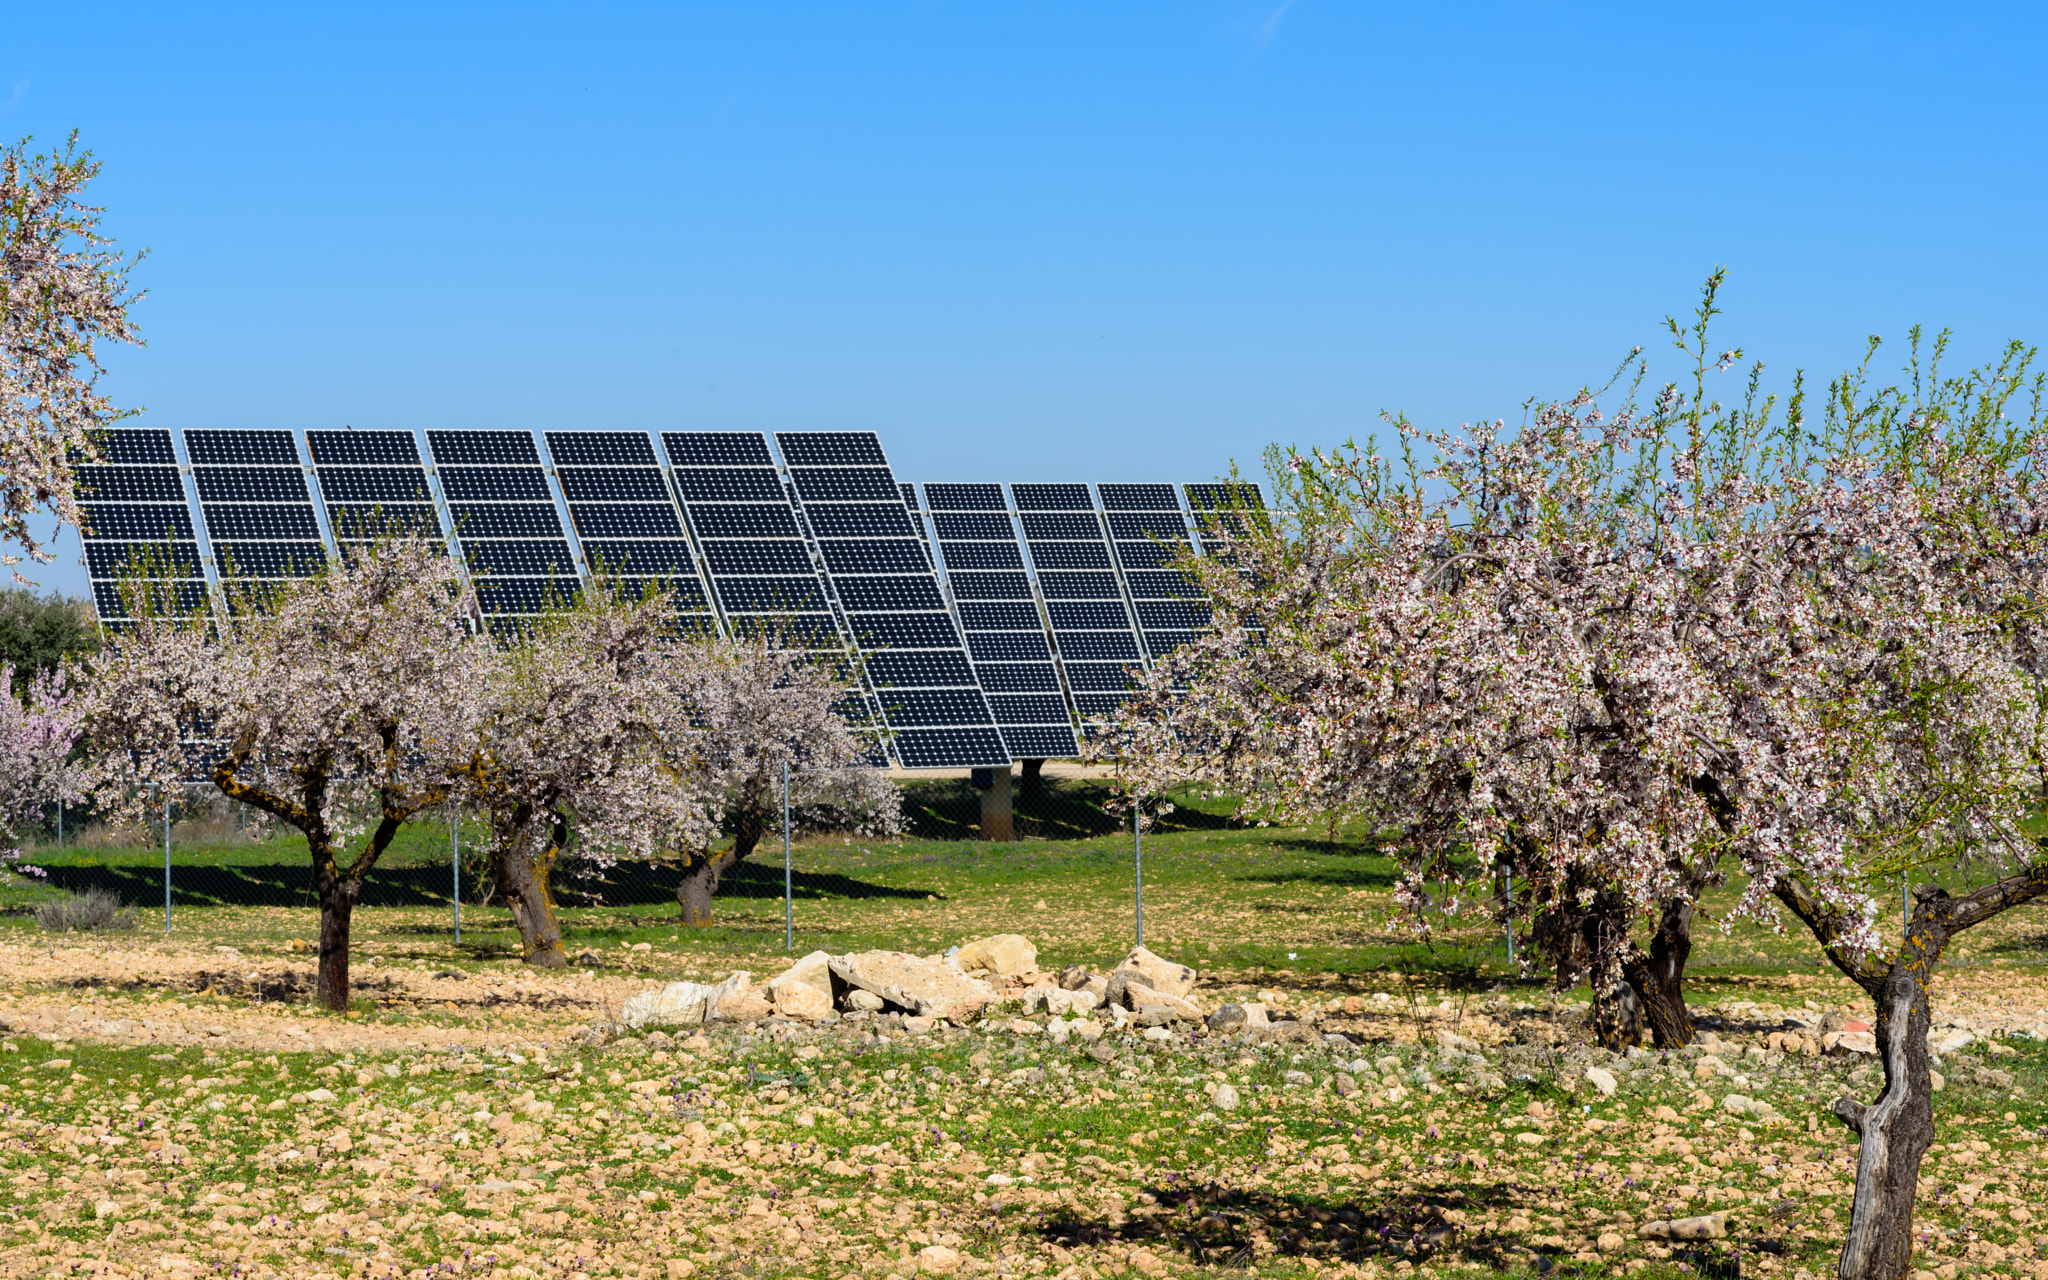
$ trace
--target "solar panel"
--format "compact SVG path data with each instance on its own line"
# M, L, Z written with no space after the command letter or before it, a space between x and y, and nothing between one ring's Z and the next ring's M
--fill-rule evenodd
M296 439L288 429L186 429L183 434L206 535L213 548L214 561L223 578L258 583L303 578L319 571L327 562L326 547Z
M78 463L83 519L82 541L96 613L105 632L117 633L131 623L130 605L179 612L205 612L208 600L201 555L171 432L160 428L127 428L107 430L99 439L100 463ZM132 584L124 597L123 580Z
M731 632L745 637L778 632L783 643L820 652L844 652L845 645L811 549L802 532L764 435L755 432L662 432L661 445L670 462L670 479L701 557L710 593Z
M893 731L896 756L907 768L1006 765L1009 759L923 546L922 539L876 435L865 432L781 432L775 435L803 518L817 541L829 586L844 610L859 653L869 663L881 663L869 676L885 724Z
M1140 665L1142 651L1123 590L1114 571L1111 544L1088 484L1012 484L1011 488L1038 585L1077 715L1085 722L1095 720L1114 707L1117 693L1130 687L1129 669Z
M449 544L420 455L420 444L409 430L311 430L305 433L305 451L313 460L313 479L319 480L319 497L328 509L328 527L338 547L358 547L385 537L417 537L439 548Z
M487 619L511 619L530 616L569 604L582 583L532 433L519 430L428 430L426 436L438 480L446 500L453 536L470 570L480 606Z
M965 634L967 652L1011 756L1018 758L1064 758L1078 755L1080 750L1056 666L1001 485L988 483L926 483L924 490L946 575ZM1003 696L1019 692L1038 695L1024 698Z
M1170 567L1192 548L1191 531L1173 484L1104 484L1098 486L1123 583L1137 616L1148 655L1157 661L1171 651L1188 628L1200 626L1207 619L1194 620L1195 610L1188 602L1201 600L1202 594L1197 580Z
M1264 523L1266 515L1262 491L1255 482L1209 482L1187 484L1184 488L1204 555L1227 559L1230 553L1230 543L1243 537L1251 526Z

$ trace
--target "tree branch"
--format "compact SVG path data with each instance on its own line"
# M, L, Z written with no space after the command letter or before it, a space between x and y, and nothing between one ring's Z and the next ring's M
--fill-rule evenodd
M1773 887L1773 894L1807 925L1832 963L1848 977L1875 997L1885 977L1886 969L1848 951L1841 942L1847 932L1847 922L1839 908L1823 904L1811 890L1794 876L1788 874L1780 877Z

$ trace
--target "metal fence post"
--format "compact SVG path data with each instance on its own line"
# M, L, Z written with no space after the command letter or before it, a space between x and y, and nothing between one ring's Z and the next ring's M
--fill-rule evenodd
M1134 798L1133 808L1135 939L1138 946L1143 946L1143 893L1142 870L1142 810L1141 801Z
M789 764L785 761L783 768L783 827L785 890L785 951L793 951L793 880L791 858L790 785Z
M164 870L164 914L166 935L171 931L172 901L171 826L171 802L167 793L164 803L163 830Z
M454 942L459 945L460 940L461 908L460 847L459 826L460 820L459 805L451 808L452 872L452 906Z

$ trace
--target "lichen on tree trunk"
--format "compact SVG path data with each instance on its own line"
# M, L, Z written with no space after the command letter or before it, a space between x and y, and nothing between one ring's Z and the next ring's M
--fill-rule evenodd
M566 825L558 814L537 814L523 806L497 835L493 856L493 872L499 895L512 912L521 936L523 962L539 967L564 968L568 960L550 880L564 844ZM535 836L528 828L536 820L547 823L547 835ZM530 854L522 851L527 843L539 843L538 851Z

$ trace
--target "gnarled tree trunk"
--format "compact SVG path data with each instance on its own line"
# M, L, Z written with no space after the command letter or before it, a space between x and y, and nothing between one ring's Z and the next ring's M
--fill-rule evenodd
M723 850L702 850L692 852L683 868L677 892L681 924L692 927L708 927L714 923L712 901L723 875L754 851L766 829L766 815L759 810L741 811L735 822L735 836L731 846Z
M512 912L522 938L522 958L526 964L550 968L567 966L567 956L551 887L551 875L564 843L565 825L558 814L538 815L549 824L549 834L539 839L541 850L530 856L521 851L528 842L526 828L537 817L530 811L515 813L508 830L496 842L494 875L499 895Z
M1648 1025L1655 1045L1660 1048L1679 1048L1694 1042L1695 1028L1683 996L1683 977L1691 946L1690 927L1694 911L1690 898L1667 902L1647 954L1634 947L1623 965L1622 977L1641 1012L1641 1021ZM1631 1043L1641 1043L1640 1027Z
M1928 1035L1931 1020L1927 994L1912 963L1894 965L1876 992L1877 1020L1875 1031L1886 1082L1877 1100L1866 1107L1844 1096L1833 1103L1834 1113L1860 1137L1854 1205L1839 1269L1842 1280L1899 1280L1909 1273L1913 1242L1912 1224L1919 1166L1934 1139Z

